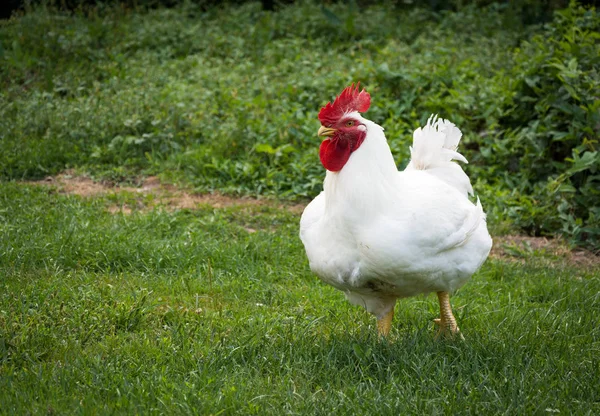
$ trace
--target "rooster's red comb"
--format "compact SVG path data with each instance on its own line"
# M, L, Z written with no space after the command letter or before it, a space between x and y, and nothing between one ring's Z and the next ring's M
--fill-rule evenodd
M360 82L355 85L353 84L345 88L333 103L329 102L320 111L318 117L322 125L327 126L331 126L337 121L346 113L355 111L360 112L366 112L370 106L370 94L364 90L359 91Z

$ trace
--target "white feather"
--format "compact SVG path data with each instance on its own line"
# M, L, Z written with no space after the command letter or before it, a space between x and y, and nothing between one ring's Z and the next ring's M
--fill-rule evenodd
M436 115L431 115L425 127L416 129L413 135L413 146L410 147L411 159L407 169L427 170L432 174L466 194L473 195L473 190L468 177L459 165L453 162L454 160L467 163L467 159L461 154L457 152L458 145L462 135L461 131L450 121L442 119L438 119Z

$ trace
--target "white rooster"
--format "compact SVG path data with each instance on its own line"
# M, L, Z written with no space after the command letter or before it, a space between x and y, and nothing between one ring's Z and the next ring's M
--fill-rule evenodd
M396 299L436 291L440 303L439 335L461 336L450 306L449 293L461 287L482 264L489 254L492 244L480 202L472 203L468 197L473 191L468 177L454 160L468 162L456 149L462 134L450 121L431 117L426 126L414 132L410 163L404 171L398 171L381 126L360 116L370 107L370 95L352 83L332 102L321 109L319 116L322 125L317 134L325 139L320 146L320 160L327 170L323 190L304 210L300 224L300 233L312 270L325 282L344 292L351 303L362 305L378 319L378 333L384 337L390 332Z

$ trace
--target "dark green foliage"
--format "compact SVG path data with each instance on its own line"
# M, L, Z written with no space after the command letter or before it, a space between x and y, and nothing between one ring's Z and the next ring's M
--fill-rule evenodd
M318 160L317 110L349 83L360 80L374 96L368 117L384 127L399 167L406 166L412 131L434 112L454 122L464 131L463 151L471 163L467 168L489 214L489 223L498 230L516 227L532 234L564 234L575 242L598 248L599 219L598 167L598 13L573 4L546 26L526 26L516 16L521 9L538 3L523 2L512 8L497 2L484 7L457 5L455 12L436 7L421 9L382 4L320 4L302 0L267 13L258 2L216 8L191 2L169 9L134 11L114 5L69 14L40 6L0 26L0 176L5 179L38 178L74 167L103 179L128 182L143 174L161 174L164 179L187 183L202 191L218 189L228 193L273 195L288 199L307 199L320 191L324 171Z
M600 18L596 12L574 6L556 14L555 21L515 51L515 66L501 76L506 92L496 134L482 144L480 150L484 156L485 164L496 167L498 176L493 183L507 185L515 191L513 197L520 211L508 211L509 216L517 225L534 234L547 234L559 230L577 240L587 242L590 246L600 247L600 46Z

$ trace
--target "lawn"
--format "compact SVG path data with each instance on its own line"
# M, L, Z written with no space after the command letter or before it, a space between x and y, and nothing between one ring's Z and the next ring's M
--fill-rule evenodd
M0 24L0 414L359 414L600 414L600 263L593 251L600 247L598 68L600 16L575 4L535 25L504 4L437 10L375 2L365 9L334 2L325 6L306 0L267 13L256 3L203 8L189 2L172 8L132 9L106 5L70 13L39 5ZM383 126L400 169L407 164L412 131L434 113L454 121L464 132L461 150L471 162L465 167L483 204L496 245L490 259L451 300L465 341L435 341L433 320L440 312L434 295L400 300L390 337L378 339L374 317L346 302L342 293L321 283L310 271L298 234L301 209L321 190L324 171L318 159L318 109L353 81L361 81L374 98L367 117Z
M53 413L294 414L538 414L555 413L594 414L600 412L600 330L596 321L600 308L600 267L577 264L548 250L514 246L505 250L512 256L494 256L452 300L466 341L435 342L432 319L439 313L434 295L400 301L390 339L378 340L373 317L346 302L342 294L324 285L310 273L298 236L299 208L271 201L233 200L218 209L204 202L190 208L177 208L155 191L145 193L117 190L84 197L62 193L60 186L14 183L0 184L1 243L0 346L0 400L3 414Z

